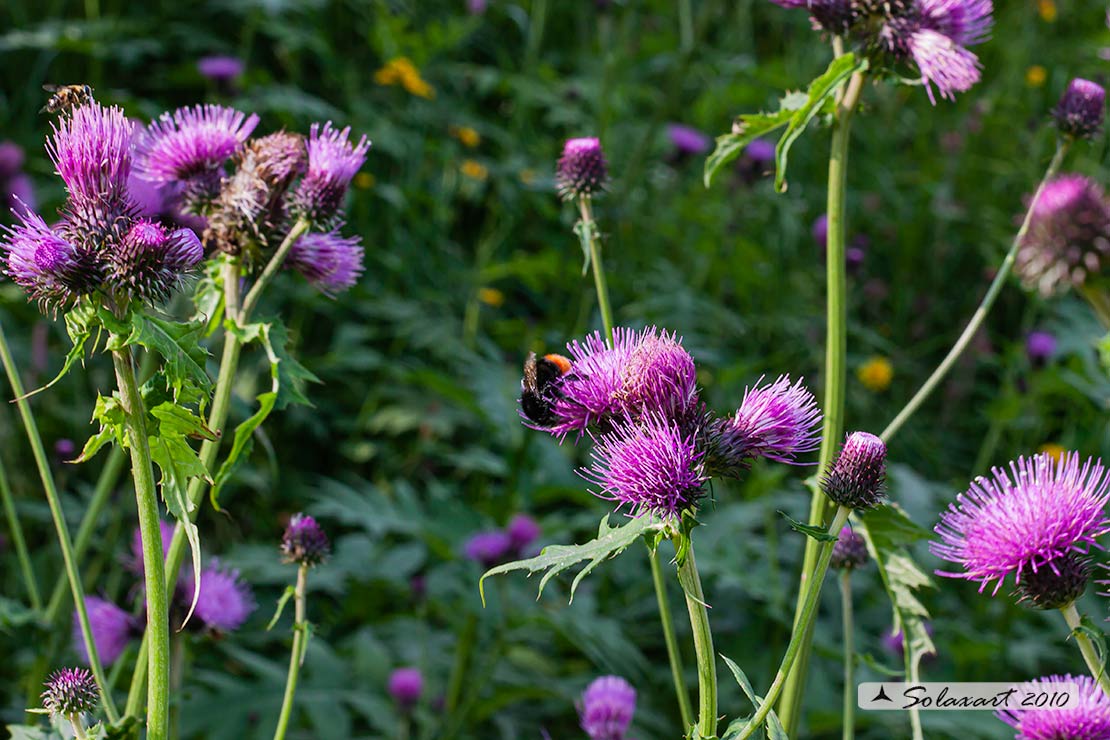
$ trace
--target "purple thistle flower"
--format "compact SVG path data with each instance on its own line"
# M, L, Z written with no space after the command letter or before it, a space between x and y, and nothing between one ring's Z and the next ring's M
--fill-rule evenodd
M848 435L839 455L821 481L821 488L828 497L839 505L855 509L872 509L881 502L884 493L886 446L880 438L867 432L857 431Z
M47 142L47 150L72 199L81 207L89 207L93 204L118 204L126 201L126 187L132 164L132 146L134 126L119 107L106 108L94 101L76 108L70 115L61 116L53 126L53 134Z
M466 557L481 564L487 568L494 566L505 560L512 548L512 539L508 533L500 530L487 530L474 535L464 544L464 553Z
M512 549L519 554L531 545L542 533L540 525L531 517L526 514L519 513L513 516L506 527L506 531L509 536Z
M363 271L364 251L358 236L344 237L337 230L324 233L313 232L304 235L291 248L287 257L286 266L297 270L312 284L326 294L333 295L351 288L358 280Z
M1097 83L1080 78L1075 78L1069 82L1068 86L1053 113L1057 126L1061 133L1079 138L1088 138L1094 136L1102 126L1105 113L1105 89Z
M165 302L171 294L203 259L204 253L199 240L191 229L181 229L171 232L159 223L146 219L138 219L130 227L118 248L109 255L111 267L109 279L113 286L132 298L153 304Z
M244 72L244 62L237 57L224 55L214 55L200 58L196 64L198 72L203 76L217 83L227 83L232 81Z
M45 690L41 696L44 706L53 716L69 718L73 716L91 712L97 708L99 695L94 677L88 670L80 668L65 668L53 673L45 683Z
M776 148L775 143L767 139L761 138L757 138L749 143L745 150L745 156L749 158L753 162L764 165L774 161Z
M1054 740L1058 738L1070 740L1101 740L1110 737L1110 700L1100 686L1090 676L1052 675L1027 683L1018 692L1023 695L1027 692L1037 693L1051 689L1052 684L1073 683L1077 685L1078 694L1068 707L1060 709L1009 709L996 711L996 717L1017 730L1016 740Z
M125 567L132 572L140 574L144 573L144 561L141 531L137 526L133 532L130 548L131 552L130 557L124 560ZM164 559L168 554L176 526L170 522L159 519L159 525Z
M693 358L682 346L682 339L675 333L660 332L654 327L649 327L639 334L622 369L620 394L625 411L630 415L656 412L678 418L697 401L696 370Z
M610 675L597 678L591 682L583 692L579 706L580 725L591 740L624 740L636 709L636 691L624 678Z
M1074 174L1060 175L1045 184L1033 207L1029 228L1017 252L1015 270L1027 288L1036 288L1045 297L1060 293L1071 287L1083 286L1089 274L1098 274L1110 250L1110 207L1100 186L1089 178Z
M814 240L822 250L827 249L828 225L828 217L826 213L823 213L815 219L811 228L811 235Z
M859 568L866 564L869 558L865 540L862 536L853 531L851 527L846 525L842 529L834 546L831 554L830 567L839 570L843 569L847 570Z
M982 43L989 39L992 25L993 6L991 0L919 0L919 7L923 17L923 24L947 37L955 44L966 47Z
M423 691L423 679L421 671L414 667L404 667L393 670L388 680L388 692L403 711L409 711L419 700Z
M682 124L672 123L667 126L668 137L675 150L682 155L696 155L707 151L712 145L712 139L698 129Z
M4 264L6 274L44 308L55 310L66 307L78 296L95 290L102 277L92 256L80 250L48 226L40 216L29 210L22 210L17 215L21 223L5 229L6 235L0 249L6 253Z
M569 139L565 142L563 152L557 163L556 176L556 186L561 197L566 200L582 197L591 197L600 193L605 189L608 178L608 166L599 139L594 137Z
M816 28L837 35L846 35L859 20L861 12L852 0L809 0L807 7L810 13L812 22Z
M933 84L942 98L954 100L956 92L966 92L979 81L981 75L978 57L943 33L932 28L917 28L911 32L903 42L911 59L917 66L930 101L935 104L936 100L933 90Z
M257 606L249 585L239 579L239 570L221 570L217 561L213 561L201 574L199 597L196 604L195 614L208 628L222 632L234 631L244 623ZM196 579L189 576L184 583L184 596L186 603L191 604L194 594Z
M325 533L313 517L298 512L292 516L283 536L281 545L284 561L309 566L315 566L325 561L330 556L330 544Z
M86 606L93 639L99 657L104 665L110 665L118 659L125 649L128 643L135 635L135 622L129 614L112 602L89 595L86 599ZM74 609L73 622L73 638L75 647L82 661L88 666L89 661L77 612Z
M137 170L144 179L165 183L212 177L214 173L219 173L224 163L252 133L260 120L256 114L247 115L235 109L214 105L179 108L172 113L164 113L149 125L137 143Z
M1019 588L1025 574L1047 568L1057 575L1063 575L1056 561L1071 553L1085 553L1100 535L1110 530L1110 522L1102 512L1110 496L1110 479L1100 461L1089 459L1080 467L1078 453L1062 455L1059 462L1045 453L1009 463L1009 471L1000 467L992 470L993 478L979 477L943 514L935 530L941 539L930 544L930 549L936 556L962 566L963 572L936 571L938 575L979 582L981 592L993 581L997 581L991 594L996 593L1006 578L1013 574Z
M762 457L785 463L793 463L798 455L814 451L820 443L821 412L813 396L802 384L802 378L792 385L789 377L784 375L769 385L746 388L740 407L734 415L713 421L709 430L714 469L720 468L734 475L747 467L751 459Z
M673 520L686 510L696 506L708 478L703 460L704 453L697 448L696 434L683 432L678 422L657 413L649 413L636 420L628 420L596 439L592 455L592 467L578 471L587 480L599 486L598 497L618 502L617 510L627 506L637 516L647 513L663 519Z
M21 172L25 157L23 148L11 140L0 141L0 179L7 179L12 177Z
M1027 335L1025 347L1027 356L1033 365L1042 365L1052 358L1057 348L1057 340L1053 334L1043 331L1033 331Z
M349 141L350 126L338 131L329 121L322 126L315 124L311 126L309 140L307 144L308 160L308 171L292 196L292 210L297 216L309 218L312 222L325 228L331 225L340 207L352 179L364 163L371 145L368 139L363 135L356 145Z

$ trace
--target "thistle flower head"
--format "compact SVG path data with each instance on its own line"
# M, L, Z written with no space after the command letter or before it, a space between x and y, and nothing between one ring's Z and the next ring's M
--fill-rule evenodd
M311 232L304 235L290 249L286 262L287 267L295 269L317 288L326 294L333 295L353 287L363 272L364 251L358 236L345 237L336 230L324 233Z
M721 470L722 474L734 475L746 468L752 459L762 457L785 463L793 463L798 455L813 451L820 444L819 431L822 415L814 397L802 384L801 379L792 384L790 378L784 375L768 385L756 385L746 389L740 407L734 415L715 420L710 424L708 433L712 458L712 468Z
M1102 126L1105 114L1105 89L1097 83L1081 78L1075 78L1070 81L1057 106L1053 112L1057 127L1061 133L1078 138L1088 138L1094 136Z
M1060 559L1071 553L1085 553L1110 526L1103 510L1110 495L1110 480L1100 461L1089 459L1081 465L1078 453L1062 455L1059 461L1044 453L1010 462L1009 469L994 468L991 478L979 477L943 514L935 530L941 538L929 546L936 556L962 566L962 572L936 571L939 575L979 582L981 592L994 580L994 594L1008 576L1013 575L1019 588L1028 574L1047 568L1059 574Z
M637 335L626 360L621 368L621 387L619 395L627 413L634 415L638 413L662 413L672 417L679 416L695 402L697 397L696 370L693 358L682 346L682 341L675 333L657 332L656 327L650 327Z
M867 432L857 431L848 435L838 457L822 478L821 486L826 495L837 504L854 509L867 509L875 507L881 502L884 492L886 448L881 439Z
M260 121L256 114L247 115L232 108L215 105L178 108L174 113L165 113L149 125L137 145L137 169L143 178L157 182L174 182L206 177L221 171L223 165L248 138Z
M697 448L695 434L685 432L678 422L657 413L650 413L636 420L625 420L597 438L592 452L593 464L579 473L601 489L595 494L601 498L617 502L619 509L626 507L636 515L649 514L665 519L675 519L684 511L695 506L702 493L707 478L702 452Z
M332 227L350 183L364 162L370 147L370 141L363 135L356 145L350 141L350 127L337 130L328 121L322 127L318 124L312 124L307 145L308 167L306 174L292 195L291 209L295 216L307 218L323 229Z
M557 163L556 178L557 190L564 200L597 195L605 189L608 178L607 162L598 138L574 138L566 141L562 155Z
M109 280L114 287L134 299L153 304L164 303L188 275L203 259L203 248L195 234L189 229L179 229L171 232L161 224L145 218L134 221L118 248L110 254L111 267Z
M330 544L325 533L313 517L298 512L292 516L282 538L281 548L284 561L309 566L315 566L325 561L330 556Z
M1063 608L1071 604L1083 594L1086 589L1090 575L1090 563L1087 557L1073 553L1068 553L1050 561L1039 569L1027 571L1022 578L1016 592L1019 601L1033 608L1044 610Z
M1045 184L1033 207L1028 230L1019 247L1016 257L1015 270L1025 285L1047 296L1063 292L1068 288L1082 286L1090 275L1098 275L1110 251L1110 207L1101 187L1089 178L1074 174L1060 175Z
M66 307L79 296L95 291L102 278L95 257L79 249L57 232L50 228L41 217L29 210L23 209L17 215L20 223L5 229L6 234L0 244L0 251L4 252L4 272L45 310L55 310Z
M513 550L519 553L529 547L542 533L540 525L529 515L522 513L518 513L511 518L506 528Z
M1042 364L1048 361L1055 354L1057 347L1057 339L1053 334L1043 331L1034 331L1027 334L1025 347L1027 356L1032 363L1037 364Z
M464 544L464 553L466 557L488 568L503 562L512 548L512 541L509 534L500 530L490 530L475 534Z
M53 127L53 133L47 143L47 150L72 199L79 201L113 201L125 198L126 186L132 165L132 146L134 125L117 106L106 108L93 101L73 110L71 114L60 117Z
M124 651L129 641L134 637L136 626L132 616L112 602L97 597L89 596L85 598L88 617L94 643L99 657L104 665L109 665L115 662ZM72 635L75 647L82 661L88 666L89 661L78 615L75 609L73 617Z
M624 678L610 675L600 677L591 682L583 692L579 706L580 725L591 740L624 740L636 709L636 691Z
M244 623L257 606L249 585L240 579L238 571L221 569L217 561L213 561L201 574L199 596L196 603L195 614L208 628L221 632L234 631ZM184 595L187 603L192 603L197 579L190 577L185 580Z
M44 707L54 716L68 717L91 712L98 706L98 691L94 677L88 670L80 668L65 668L53 673L45 683L45 690L41 696Z
M819 29L835 35L845 35L858 21L858 11L852 0L809 0L808 4L802 3L802 7L808 7L814 25Z
M412 708L419 700L423 691L423 678L419 669L412 667L403 667L394 670L390 675L388 682L388 691L396 703L403 709L407 710Z
M1019 690L1021 694L1051 690L1051 684L1066 682L1077 684L1078 693L1066 708L1026 710L1016 709L1001 710L996 713L997 717L1017 730L1016 740L1055 740L1061 738L1069 740L1099 740L1110 737L1110 700L1098 684L1089 676L1051 675L1026 684Z
M847 570L859 568L866 564L869 558L865 540L862 536L854 532L851 527L846 525L842 529L834 546L831 554L830 567L839 570Z

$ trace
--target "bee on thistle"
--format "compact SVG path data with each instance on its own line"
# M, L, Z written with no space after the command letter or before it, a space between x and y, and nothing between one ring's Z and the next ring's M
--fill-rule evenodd
M42 85L43 90L52 93L46 104L40 109L38 113L61 113L83 105L92 100L93 88L86 84L55 85L51 84Z
M527 419L541 427L551 426L556 419L553 409L557 391L555 387L558 380L570 372L572 366L569 358L556 354L548 354L538 358L534 352L529 354L524 363L520 402L522 412Z

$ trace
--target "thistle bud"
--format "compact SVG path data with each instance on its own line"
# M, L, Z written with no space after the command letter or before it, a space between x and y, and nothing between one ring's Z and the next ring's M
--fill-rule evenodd
M291 518L282 538L281 550L285 561L308 566L315 566L325 561L330 556L330 545L326 534L313 517L298 512Z
M1094 136L1101 127L1104 119L1105 89L1099 84L1080 78L1074 78L1068 85L1053 113L1057 126L1061 133L1079 138L1088 138Z
M565 200L596 195L603 191L608 180L607 163L598 138L577 138L567 140L557 166L556 179L557 189L561 197Z
M41 695L44 707L54 716L69 717L90 712L98 706L98 693L96 683L93 676L88 670L79 668L65 668L52 674L45 684L45 690Z
M833 548L830 561L830 567L839 570L849 570L861 567L867 563L869 557L864 538L860 535L854 532L850 526L844 526L841 531Z
M886 448L882 440L870 433L858 431L849 434L838 457L822 480L822 489L835 503L853 509L869 509L879 505L884 494Z
M1016 594L1020 601L1035 609L1048 610L1066 607L1080 597L1086 589L1090 574L1090 564L1087 558L1070 553L1043 564L1034 571L1031 567L1019 575Z

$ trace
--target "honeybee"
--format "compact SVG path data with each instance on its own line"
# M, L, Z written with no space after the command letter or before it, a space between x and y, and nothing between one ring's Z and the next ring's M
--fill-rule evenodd
M92 98L93 88L86 84L58 85L45 84L42 89L53 94L46 104L40 109L39 113L55 113L62 112L89 102Z

